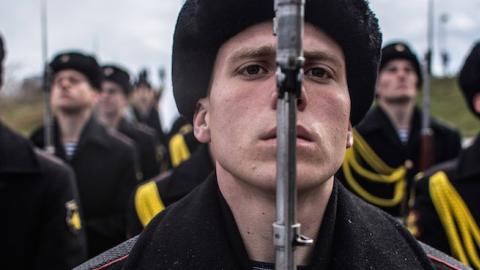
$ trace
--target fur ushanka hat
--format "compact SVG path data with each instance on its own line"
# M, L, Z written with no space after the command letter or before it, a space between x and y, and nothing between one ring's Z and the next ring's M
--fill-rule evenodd
M78 71L86 76L91 86L98 92L101 88L102 76L102 72L100 67L95 57L76 51L70 51L57 54L50 63L50 67L54 75L62 70L71 69Z
M480 42L477 42L471 51L464 64L460 73L458 81L466 101L471 111L480 119L480 113L476 112L474 108L473 99L475 95L480 93Z
M127 97L129 96L132 91L133 87L130 77L129 73L123 68L119 66L115 65L106 65L101 67L104 81L110 81L115 83L119 85L122 89L123 94Z
M394 42L387 45L382 48L382 55L379 69L382 70L389 61L397 59L404 59L410 61L414 68L418 78L416 87L420 89L423 83L423 78L420 63L417 57L408 45L404 42Z
M214 64L218 50L223 44L238 33L255 24L273 20L274 14L274 0L186 0L179 14L174 34L172 64L173 91L179 112L188 120L192 121L197 101L206 96L211 79ZM351 101L351 122L353 126L359 122L370 107L373 100L382 40L382 36L378 25L378 21L365 0L307 0L305 7L305 21L321 29L337 42L342 49L346 59L347 79Z

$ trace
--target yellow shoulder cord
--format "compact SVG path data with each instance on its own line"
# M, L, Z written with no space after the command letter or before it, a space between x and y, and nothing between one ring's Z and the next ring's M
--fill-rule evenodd
M354 143L353 148L347 149L342 169L347 182L356 193L367 201L373 204L384 207L392 207L398 205L403 199L405 192L405 183L406 169L403 165L396 169L389 166L379 158L357 131L353 128ZM352 168L359 175L364 178L373 182L388 184L394 184L394 193L393 198L390 199L380 198L370 193L362 187L354 177L352 172ZM373 172L368 170L361 166L356 158L360 157L375 171Z
M165 207L158 192L157 186L155 181L150 181L140 186L139 186L135 193L134 199L136 212L139 219L141 223L144 227L150 222L152 218L165 209Z
M476 269L480 269L480 259L477 250L480 245L480 231L478 226L465 203L459 194L450 182L445 172L441 171L430 177L429 188L430 196L437 212L438 216L441 221L446 233L449 244L453 255L463 263L467 265L473 265ZM460 231L461 239L459 235Z
M191 131L193 127L192 126L191 124L186 124L182 126L177 133L183 134L182 135L187 133Z
M172 165L173 167L177 167L180 163L186 160L190 157L190 152L184 138L184 135L181 133L176 133L170 140L169 144L169 148Z

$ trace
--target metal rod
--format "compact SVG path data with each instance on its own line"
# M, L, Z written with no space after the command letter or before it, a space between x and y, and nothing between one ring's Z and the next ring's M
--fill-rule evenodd
M277 73L278 98L277 103L277 179L276 202L276 221L273 225L275 252L275 270L296 270L295 255L295 246L313 244L312 240L300 235L300 225L297 221L296 209L297 203L296 172L296 125L297 99L301 96L302 86L303 64L304 60L303 56L304 0L275 0L274 32L277 36L277 52L276 59L278 68Z
M42 44L42 51L43 73L43 79L42 86L44 95L44 115L43 119L44 123L44 149L47 153L51 154L55 154L55 149L53 143L53 128L52 113L50 105L50 74L48 62L48 42L47 19L47 0L41 0L41 22Z
M423 94L422 99L423 104L422 107L422 134L430 134L430 110L431 102L430 98L431 92L431 74L433 54L433 45L434 33L433 29L434 25L434 0L428 0L428 26L427 35L428 39L427 42L427 46L428 46L424 61L424 82L422 94Z

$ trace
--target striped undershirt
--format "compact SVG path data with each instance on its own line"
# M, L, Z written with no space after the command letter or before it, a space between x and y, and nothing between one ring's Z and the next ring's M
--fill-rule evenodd
M64 143L64 147L66 155L67 158L70 159L72 158L76 150L77 144L77 142L71 142L67 143Z

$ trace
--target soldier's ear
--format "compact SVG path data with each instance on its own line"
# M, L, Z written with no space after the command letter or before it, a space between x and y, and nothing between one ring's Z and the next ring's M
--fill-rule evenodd
M209 113L208 109L209 105L209 101L208 98L203 98L198 101L195 113L193 119L193 124L194 134L197 140L203 143L209 143L211 139L210 135L209 122Z
M92 95L91 93L92 102L93 106L96 106L97 105L100 98L100 92L97 91L92 89Z
M347 148L349 148L353 146L354 140L353 136L351 123L349 123L347 134L346 147Z

